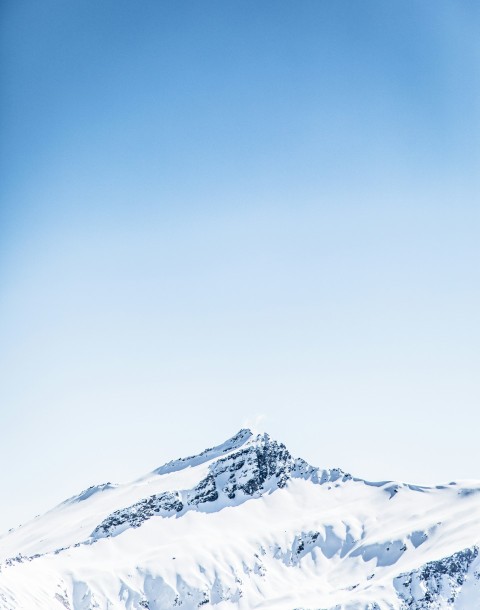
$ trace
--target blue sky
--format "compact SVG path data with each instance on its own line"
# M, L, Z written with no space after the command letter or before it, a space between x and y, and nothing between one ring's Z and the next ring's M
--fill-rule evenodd
M94 482L130 479L170 459L221 441L254 420L314 464L341 467L367 479L393 478L421 483L480 477L478 468L480 296L479 195L480 129L480 8L477 2L415 1L190 2L116 1L69 3L6 0L1 7L0 182L0 400L2 488L10 502L2 507L0 528L13 526Z

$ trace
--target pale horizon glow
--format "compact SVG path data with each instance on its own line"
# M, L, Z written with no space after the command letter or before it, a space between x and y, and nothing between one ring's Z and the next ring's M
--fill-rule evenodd
M393 4L382 1L204 3L112 0L76 4L6 0L1 9L0 176L0 410L3 507L0 512L0 532L29 519L94 483L131 481L166 462L223 442L248 423L284 442L292 453L319 467L339 467L365 479L431 484L480 477L477 453L480 418L480 102L480 5L470 0L457 4L441 0Z

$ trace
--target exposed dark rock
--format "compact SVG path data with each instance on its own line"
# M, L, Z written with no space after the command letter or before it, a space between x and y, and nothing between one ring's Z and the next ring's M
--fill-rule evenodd
M155 472L169 472L200 463L211 460L207 476L203 479L191 490L175 491L152 496L123 509L117 510L104 520L92 533L94 538L119 534L126 526L138 527L145 521L154 516L169 516L195 508L204 511L209 503L220 501L225 505L239 503L251 497L285 487L288 481L293 478L303 478L317 484L338 483L350 480L351 476L338 469L322 470L311 467L305 460L294 459L284 445L273 440L267 434L259 435L253 439L250 430L243 430L223 444L208 450L199 455L170 463Z
M465 549L445 558L427 563L420 568L409 573L403 574L394 579L394 585L398 595L402 601L402 609L409 610L430 610L448 607L453 604L467 577L467 574L472 563L478 555L478 548L474 547Z
M179 512L183 509L183 505L179 492L164 492L142 500L129 507L115 511L104 520L94 531L92 536L97 537L108 536L119 532L117 531L125 525L135 528L140 526L143 522L156 515L166 516Z

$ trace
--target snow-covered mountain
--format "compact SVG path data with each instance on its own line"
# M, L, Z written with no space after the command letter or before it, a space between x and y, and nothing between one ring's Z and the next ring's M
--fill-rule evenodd
M269 437L242 430L231 439L196 456L172 461L132 483L96 485L69 499L42 516L0 537L0 610L192 610L197 608L223 610L325 610L443 609L474 610L480 608L480 481L455 483L428 488L390 482L369 482L336 469L322 470L292 456L284 445Z

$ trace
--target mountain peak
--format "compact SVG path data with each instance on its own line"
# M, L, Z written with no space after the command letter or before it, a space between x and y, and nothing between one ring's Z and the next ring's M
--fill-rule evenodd
M337 482L337 486L342 482L350 481L352 477L339 469L321 470L310 465L302 459L293 457L283 443L276 442L266 433L255 435L248 429L242 429L234 436L218 446L206 450L200 454L171 462L155 471L155 475L169 475L189 468L199 477L191 487L176 489L168 488L123 508L116 510L107 516L92 532L93 539L116 536L130 528L138 528L153 517L180 517L191 511L211 513L220 511L224 508L238 506L249 500L285 488L291 479L302 479L320 485Z
M124 484L94 486L0 539L0 610L55 610L87 610L113 607L125 610L197 610L201 608L274 608L278 610L325 608L333 610L423 610L436 608L474 610L480 597L480 483L469 482L468 487L448 486L421 488L389 482L374 483L351 477L340 469L322 470L292 456L283 443L244 427L231 438L196 455L170 462L146 477Z
M200 453L183 458L179 458L171 461L158 468L153 471L154 474L161 475L179 471L189 467L197 466L219 457L242 446L253 437L252 431L247 428L242 428L233 436L222 443L213 447L206 449Z
M308 478L310 473L305 462L294 459L283 444L273 440L265 433L254 436L250 429L241 429L238 433L220 445L208 449L200 454L172 461L154 471L156 475L167 475L189 468L194 468L208 463L208 468L199 481L190 489L171 489L152 495L124 508L114 511L96 527L92 534L93 539L116 536L129 528L136 528L156 516L180 516L192 510L204 512L216 512L227 506L236 506L251 498L285 487L289 479L296 477Z

